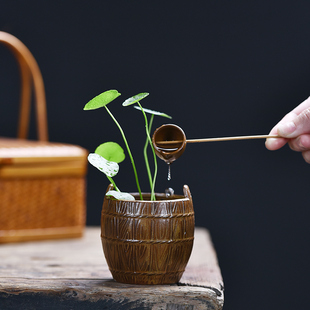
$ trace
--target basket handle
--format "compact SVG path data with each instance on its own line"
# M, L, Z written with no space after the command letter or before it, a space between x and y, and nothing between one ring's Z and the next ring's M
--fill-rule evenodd
M37 128L38 140L43 141L48 141L47 119L45 89L42 75L38 65L35 59L29 50L19 39L8 33L0 31L0 42L7 46L12 52L18 61L19 65L21 80L20 114L19 117L18 133L17 137L21 139L26 139L28 135L30 114L31 91L33 86L34 91L36 108Z

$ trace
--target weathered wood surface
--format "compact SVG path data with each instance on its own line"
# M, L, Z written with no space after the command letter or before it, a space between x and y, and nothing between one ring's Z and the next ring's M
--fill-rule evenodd
M55 309L59 310L66 309L151 309L155 310L164 309L189 309L193 310L208 309L216 310L222 309L224 300L223 289L223 282L215 251L208 231L202 228L196 228L193 252L185 272L179 284L172 285L144 286L117 283L112 278L103 255L100 237L100 228L86 228L84 237L80 239L63 240L0 245L0 309Z

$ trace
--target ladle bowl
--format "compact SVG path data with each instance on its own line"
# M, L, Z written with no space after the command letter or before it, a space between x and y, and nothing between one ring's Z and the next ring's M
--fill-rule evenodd
M172 124L165 124L155 130L152 138L152 142L155 150L156 155L163 160L168 164L170 164L182 155L185 150L186 146L186 137L184 132L179 126ZM164 140L165 144L161 144Z

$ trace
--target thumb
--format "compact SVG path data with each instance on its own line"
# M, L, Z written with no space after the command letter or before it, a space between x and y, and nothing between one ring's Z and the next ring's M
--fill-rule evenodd
M292 120L288 122L283 124L279 124L278 129L278 133L281 137L290 138L294 138L302 134L309 133L310 133L310 108L308 108L303 111L295 118Z

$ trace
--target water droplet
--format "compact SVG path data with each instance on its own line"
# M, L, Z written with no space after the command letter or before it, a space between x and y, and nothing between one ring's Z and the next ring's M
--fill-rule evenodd
M171 166L172 165L168 164L168 177L167 178L169 182L171 179Z
M165 190L166 197L169 197L174 195L174 190L171 188L169 188Z

